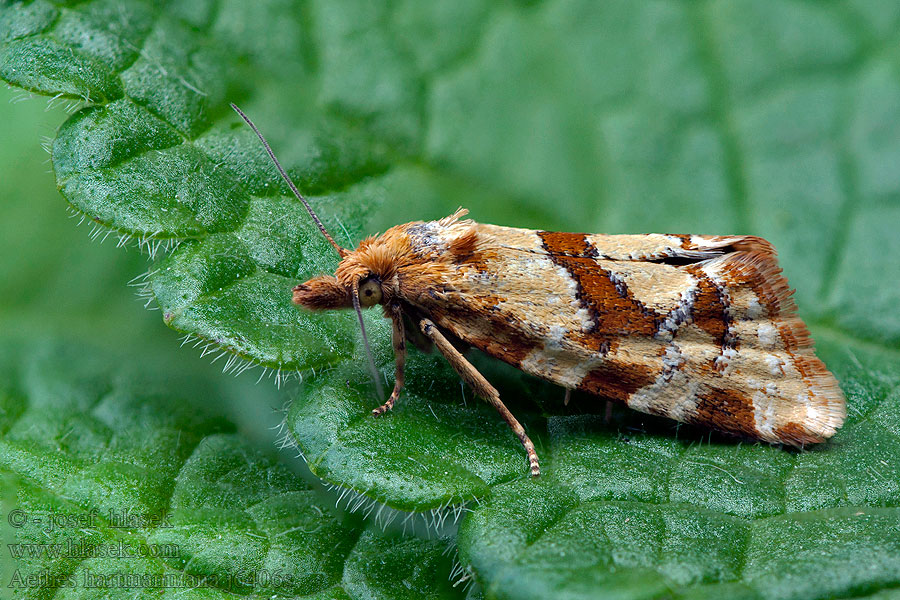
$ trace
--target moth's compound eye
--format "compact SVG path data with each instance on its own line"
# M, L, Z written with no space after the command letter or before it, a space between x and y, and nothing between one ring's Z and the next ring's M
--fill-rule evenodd
M367 307L380 303L382 299L382 292L380 280L374 278L370 278L363 281L359 288L360 304Z

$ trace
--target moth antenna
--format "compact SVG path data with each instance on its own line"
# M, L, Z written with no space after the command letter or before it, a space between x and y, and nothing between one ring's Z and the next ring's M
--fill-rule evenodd
M359 298L358 281L353 283L352 296L353 306L357 314L363 340L367 356L369 369L376 386L379 402L384 399L384 392L369 344L361 310Z
M341 258L345 258L349 251L339 246L328 232L321 221L308 203L288 176L272 150L270 146L260 131L243 111L232 102L230 106L250 127L261 141L266 151L274 163L281 176L285 181L293 193L302 203L324 236L336 250Z

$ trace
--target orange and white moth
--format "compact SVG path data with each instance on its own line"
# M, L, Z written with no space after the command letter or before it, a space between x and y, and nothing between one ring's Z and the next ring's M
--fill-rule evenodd
M284 172L262 135L244 114L232 105L259 137L284 178L342 258L334 276L318 276L293 288L293 302L312 310L354 308L367 307L380 303L392 324L397 376L391 396L372 415L381 415L392 408L403 388L406 341L419 341L418 329L477 393L495 407L525 447L532 476L540 473L537 454L525 430L503 403L497 391L456 348L472 346L523 371L562 386L622 402L634 409L744 437L801 447L829 439L845 420L845 400L835 378L815 355L809 332L799 316L771 244L755 236L645 235L613 235L548 232L480 224L465 218L465 209L438 221L402 223L360 243L355 251L339 247Z

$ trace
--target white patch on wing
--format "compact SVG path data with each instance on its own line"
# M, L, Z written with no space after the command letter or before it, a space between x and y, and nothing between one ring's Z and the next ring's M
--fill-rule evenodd
M820 411L810 402L807 407L807 423L817 423L824 418L820 415Z
M696 413L697 394L703 384L698 378L681 369L690 359L678 345L672 343L667 346L662 357L663 368L653 383L634 392L627 400L627 405L634 409L675 419L684 422Z
M773 397L762 391L755 391L752 398L754 407L754 416L756 428L765 439L773 439L774 435L773 431L775 426L776 418L776 397Z
M723 251L722 249L732 244L741 239L740 237L706 236L696 235L692 235L690 241L691 245L701 250L709 251L717 251L720 255Z
M696 235L692 235L690 239L690 244L697 248L704 248L709 246L709 241L705 237Z
M576 312L576 319L580 322L582 333L588 333L594 330L595 324L588 309L580 308Z
M739 354L737 350L733 348L726 348L722 350L721 354L714 359L715 367L725 376L730 375L734 367L733 360L739 356Z
M746 309L746 317L749 319L754 320L758 319L762 316L764 311L762 306L759 302L758 298L754 296L748 301Z
M702 385L698 378L690 375L682 370L660 374L654 383L636 391L627 400L627 405L635 410L668 417L684 422L696 413L697 393Z
M549 334L549 342L551 342L554 347L559 347L564 339L568 332L566 328L558 325L554 325L550 327Z
M663 364L666 370L672 371L677 369L686 362L686 360L678 346L674 344L670 344L666 348L663 358Z
M672 399L671 404L668 408L668 416L671 418L681 422L688 422L692 417L696 415L697 395L702 385L695 377L691 377L684 373L679 372L670 384L674 383L676 378L683 379L678 388L681 392L677 396Z
M776 377L780 377L784 375L784 372L782 366L783 363L781 359L774 355L769 354L765 358L766 363L769 368L771 374Z
M766 322L759 324L757 329L757 333L760 343L763 348L774 348L776 343L777 335L777 331L771 323Z
M567 354L557 346L545 343L543 348L535 348L521 361L519 368L529 374L550 379L561 386L572 389L577 388L587 374L597 365L597 361L583 360L574 361L572 354Z

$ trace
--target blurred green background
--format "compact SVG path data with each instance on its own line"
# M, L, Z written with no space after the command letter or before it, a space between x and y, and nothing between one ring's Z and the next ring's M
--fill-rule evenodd
M158 326L157 316L137 309L139 305L123 284L146 268L146 260L135 251L113 252L113 246L89 242L90 225L75 226L80 218L69 218L64 200L57 191L49 154L40 144L55 137L56 130L69 115L64 110L65 101L56 101L52 107L46 97L29 94L18 89L1 86L0 95L0 193L5 217L0 222L0 306L5 330L20 328L26 331L73 331L83 335L112 336L130 344L142 339L152 346L166 334Z
M88 221L76 227L81 217L72 217L56 187L49 154L42 146L68 117L66 101L49 102L47 98L0 85L0 201L4 215L0 220L0 331L13 339L46 338L89 348L104 348L123 354L123 359L159 359L163 368L177 368L185 375L195 374L216 392L209 405L238 424L241 432L264 448L273 448L272 428L283 418L279 411L287 398L270 384L255 385L256 378L252 375L236 378L221 375L221 361L216 365L190 345L180 347L180 335L164 326L159 311L145 310L129 281L147 271L149 263L133 244L124 249L116 249L116 237L91 239L92 227Z

